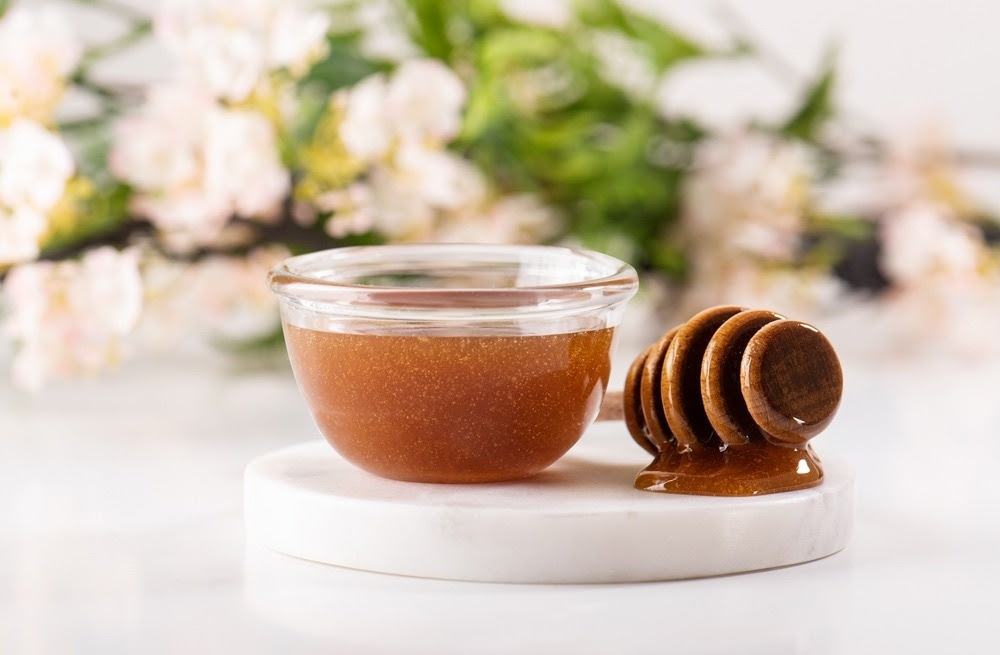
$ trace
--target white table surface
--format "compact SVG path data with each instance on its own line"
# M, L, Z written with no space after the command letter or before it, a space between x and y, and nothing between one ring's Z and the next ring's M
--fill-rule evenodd
M820 561L782 569L711 579L629 585L495 585L404 578L329 567L266 552L244 543L241 481L244 465L254 456L317 436L288 372L176 358L168 362L133 366L97 382L58 386L33 399L0 382L0 653L471 653L935 653L1000 652L1000 624L995 620L1000 586L1000 363L991 360L845 362L847 386L841 412L831 428L814 442L819 454L851 463L857 475L858 502L854 537L845 551Z

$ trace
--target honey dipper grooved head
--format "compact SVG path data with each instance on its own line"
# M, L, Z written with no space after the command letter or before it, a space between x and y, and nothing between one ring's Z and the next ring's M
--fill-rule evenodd
M843 380L842 370L832 344L815 328L799 321L781 320L766 325L750 340L741 362L742 393L750 413L757 425L775 440L791 445L801 445L823 430L832 420L841 399Z
M785 317L773 312L762 310L745 310L735 315L721 326L712 337L706 349L701 372L701 394L709 421L723 443L727 445L737 445L744 444L753 439L765 439L764 435L749 411L742 395L741 380L741 365L743 356L750 341L762 327Z
M789 320L771 311L752 311L733 306L720 306L703 311L647 348L631 366L625 390L626 422L634 439L650 452L688 452L703 445L713 448L765 441L791 447L802 446L829 424L839 404L843 382L841 367L831 344L817 329L802 322Z
M714 432L707 416L701 390L701 373L704 357L712 336L728 320L743 310L737 306L721 306L707 309L695 315L678 330L668 350L664 364L661 386L661 394L666 419L681 449L686 451L699 444L708 445L713 439Z

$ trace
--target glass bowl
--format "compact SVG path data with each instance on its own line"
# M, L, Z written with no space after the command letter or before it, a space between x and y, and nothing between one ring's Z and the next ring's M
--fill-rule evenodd
M288 352L298 385L321 432L336 451L353 464L376 475L399 480L441 483L493 482L527 477L551 465L575 444L597 413L608 383L615 329L638 285L634 268L608 255L566 247L451 244L422 244L349 247L289 258L269 273L269 286L278 298Z

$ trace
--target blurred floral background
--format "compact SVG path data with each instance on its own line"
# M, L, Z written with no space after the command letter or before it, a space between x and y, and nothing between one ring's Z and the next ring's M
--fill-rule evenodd
M641 270L644 291L638 302L666 324L720 301L770 307L848 335L860 353L905 355L930 351L976 356L998 351L1000 328L1000 231L993 208L965 186L966 171L1000 168L1000 155L953 147L944 124L927 122L900 138L871 129L839 103L837 49L808 71L782 60L731 11L719 19L726 37L707 41L639 8L610 0L369 0L314 4L259 0L168 0L149 12L110 0L0 3L0 358L19 387L37 391L53 380L91 376L143 352L166 352L195 335L237 352L281 342L276 309L264 284L265 271L289 254L347 245L416 241L573 244L621 256ZM787 99L781 111L762 116L735 83L732 102L708 112L689 101L706 81L720 78L771 77ZM102 75L102 63L154 39L172 58L171 79L136 85ZM102 40L75 29L72 4L106 15L116 27Z

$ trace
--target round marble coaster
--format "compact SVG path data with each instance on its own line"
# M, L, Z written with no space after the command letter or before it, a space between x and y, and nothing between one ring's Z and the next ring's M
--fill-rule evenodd
M356 469L338 456L325 442L315 441L281 449L250 462L245 474L245 516L248 540L298 558L358 569L411 576L476 581L538 583L638 582L719 575L795 564L827 556L847 546L853 518L853 478L839 466L825 462L826 478L821 485L812 489L747 498L724 498L672 495L633 490L633 476L648 463L648 456L632 444L621 425L596 425L568 455L543 473L524 481L481 485L434 485L384 480Z

